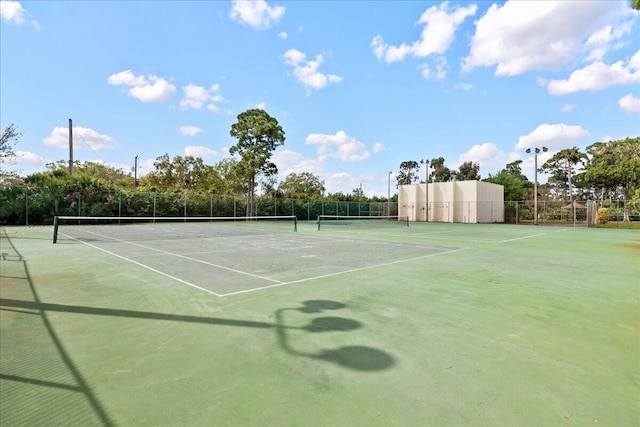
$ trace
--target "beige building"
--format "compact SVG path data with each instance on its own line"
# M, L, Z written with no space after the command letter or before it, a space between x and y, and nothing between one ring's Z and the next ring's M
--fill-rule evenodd
M402 185L398 187L398 216L403 217L408 217L410 221L453 222L458 223L499 223L504 222L504 189L502 185L478 181L453 181L424 184Z

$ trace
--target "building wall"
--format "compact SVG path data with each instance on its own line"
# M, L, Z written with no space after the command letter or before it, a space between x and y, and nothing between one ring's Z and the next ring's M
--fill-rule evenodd
M399 216L408 217L410 221L425 221L471 223L481 223L504 222L504 190L502 185L488 183L481 181L456 181L452 182L430 183L428 187L424 184L408 185L400 186L398 190L399 210Z

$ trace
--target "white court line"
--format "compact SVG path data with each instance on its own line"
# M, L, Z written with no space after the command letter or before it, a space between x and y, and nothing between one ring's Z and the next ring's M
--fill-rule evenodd
M118 258L132 263L141 267L149 270L153 272L177 281L186 285L219 297L224 296L194 284L170 275L161 271L141 263L109 251L101 248L68 235L60 233L72 239L103 252L114 256Z
M503 243L520 240L536 237L545 235L548 233L540 233L538 234L530 235L521 237L504 240L497 242L499 243Z
M259 279L277 283L282 283L281 281L265 277L259 276L254 274L208 262L182 255L146 246L132 242L130 242L108 236L102 235L98 233L87 231L88 233L107 238L118 242L127 244L158 252L167 255L173 256L207 265L239 274L253 277Z
M388 235L394 237L399 237L419 239L430 238L436 239L453 240L460 240L469 242L490 243L498 243L500 242L495 240L477 239L472 239L461 237L455 237L445 236L443 237L430 234L416 234L414 235Z
M536 237L548 234L549 233L543 232L545 233L540 233L516 238L500 241L497 243L502 243L520 240L529 238L534 237ZM552 231L555 233L566 232L571 230L574 228L561 228L563 229L559 229Z
M275 284L223 294L217 293L163 272L147 265L83 241L63 233L60 233L70 238L98 250L134 264L194 288L200 290L218 297L223 297L258 291L265 289L310 281L366 270L391 265L452 253L469 249L467 248L462 248L416 257L372 265L354 269L341 271L322 275L284 282L266 278L232 269L228 270L275 282ZM218 266L217 265L182 256L165 251L148 247L130 242L124 241L107 236L104 236L94 232L89 233L108 238L120 242L133 245L163 253L176 256L214 266ZM220 268L227 269L227 268L220 266Z
M220 297L223 297L252 292L270 288L299 283L321 279L365 270L401 263L447 254L466 250L469 248L461 248L454 250L405 259L372 265L364 267L327 274L306 278L266 286L262 287L249 289L220 295Z
M354 232L348 232L347 234L359 236L374 236L397 237L418 239L429 238L439 239L454 240L459 240L471 242L490 243L500 243L499 241L493 240L472 239L460 237L443 237L432 235L436 233L422 233L407 235L380 233ZM452 232L450 231L437 232L441 233ZM366 239L366 237L357 237L360 239ZM383 241L382 239L377 241Z

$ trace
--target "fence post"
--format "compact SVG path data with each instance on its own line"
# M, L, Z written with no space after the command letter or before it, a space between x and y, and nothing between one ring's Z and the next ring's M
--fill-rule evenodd
M28 199L29 201L28 187L25 187L25 225L29 225L29 213L28 204L29 206Z

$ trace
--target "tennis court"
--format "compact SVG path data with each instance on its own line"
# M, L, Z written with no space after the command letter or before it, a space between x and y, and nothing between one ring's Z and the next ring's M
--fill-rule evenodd
M271 221L269 216L257 221L211 221L123 224L72 224L61 228L59 244L75 244L80 242L114 257L173 279L178 282L220 297L267 288L305 282L391 264L413 261L460 249L455 247L415 242L411 243L387 241L379 241L374 244L355 238L325 236L321 233L307 234L298 233L292 221ZM385 230L399 229L397 219L395 224L384 224ZM372 223L358 225L369 229Z
M155 224L61 224L55 245L52 227L5 227L0 234L0 425L165 425L301 426L352 425L638 425L640 416L640 236L638 231L526 226L352 221L343 223L281 222L244 221Z

